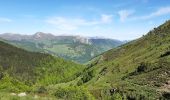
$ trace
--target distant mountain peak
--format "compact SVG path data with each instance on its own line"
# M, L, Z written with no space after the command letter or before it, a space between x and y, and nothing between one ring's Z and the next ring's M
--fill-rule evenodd
M36 37L41 37L41 35L45 34L41 32L38 32L33 35Z
M79 36L75 36L76 40L77 40L82 43L86 44L90 44L89 39L85 37Z
M53 39L55 36L53 34L49 33L38 32L34 34L33 37L33 38L38 39Z

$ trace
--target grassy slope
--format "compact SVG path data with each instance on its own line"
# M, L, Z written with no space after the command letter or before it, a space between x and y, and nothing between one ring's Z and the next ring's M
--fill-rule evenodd
M95 75L94 75L92 79L84 84L86 86L99 98L101 94L99 91L106 89L110 90L111 89L117 89L117 91L122 91L119 93L126 93L129 97L130 98L142 98L153 99L158 98L164 90L166 88L164 87L168 80L170 80L170 66L169 68L170 60L170 56L166 53L170 51L170 21L169 21L164 24L157 28L156 28L148 33L147 35L126 44L115 49L109 50L110 51L104 53L91 62L90 66L86 73L93 70ZM144 70L138 70L139 67L142 66L142 62L144 65ZM158 91L162 89L163 91ZM160 56L164 54L164 56ZM84 76L86 75L85 73Z

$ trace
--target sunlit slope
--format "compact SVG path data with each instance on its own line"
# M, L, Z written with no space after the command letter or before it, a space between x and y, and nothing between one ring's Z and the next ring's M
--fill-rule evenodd
M94 94L99 96L100 92L95 92L98 91L102 91L99 89L106 89L110 90L111 89L115 89L121 93L125 93L126 94L128 98L138 98L138 100L140 96L143 98L152 99L159 98L159 96L165 92L169 92L168 82L170 79L170 21L167 21L167 22L157 28L155 28L149 32L148 33L148 34L136 40L130 42L115 49L110 50L104 53L97 57L88 64L89 68L86 71L81 77L83 77L77 82L79 83L83 83L83 85L87 86ZM91 78L86 78L86 77L90 77Z

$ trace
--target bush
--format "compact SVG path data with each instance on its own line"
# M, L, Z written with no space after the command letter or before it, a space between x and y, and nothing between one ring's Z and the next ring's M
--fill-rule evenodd
M30 87L19 81L18 80L11 77L7 74L3 75L5 76L0 80L0 90L3 90L11 92L17 92L24 91L28 92L31 91L32 87Z
M42 86L38 88L37 92L40 93L47 93L47 89L43 86Z
M170 98L170 93L166 92L165 91L162 95L161 99L165 100L169 100Z
M118 93L117 93L113 94L113 95L111 99L112 100L122 100L122 96Z
M61 99L72 100L94 100L94 98L90 93L88 90L83 87L63 87L61 88L62 87L58 88L54 94L57 99Z
M139 72L145 72L147 69L147 63L142 62L139 66L138 65L137 72L141 73Z
M93 71L85 72L82 78L83 83L85 83L92 79L94 76L94 71L92 70Z
M0 72L0 81L2 79L4 75L2 74L4 73Z
M81 86L83 84L83 80L81 78L77 83L78 86Z
M169 51L165 52L165 53L160 55L160 57L170 56L168 55L170 55L170 51Z

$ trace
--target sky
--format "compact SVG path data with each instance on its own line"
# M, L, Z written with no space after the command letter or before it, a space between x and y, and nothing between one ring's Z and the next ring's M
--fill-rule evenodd
M0 0L0 33L9 33L30 34L35 34L36 32L40 32L51 33L55 35L77 35L91 37L97 37L110 38L122 40L130 40L138 38L145 34L150 30L164 23L165 21L170 19L170 0Z

